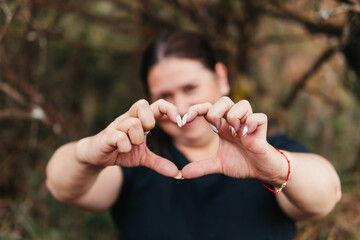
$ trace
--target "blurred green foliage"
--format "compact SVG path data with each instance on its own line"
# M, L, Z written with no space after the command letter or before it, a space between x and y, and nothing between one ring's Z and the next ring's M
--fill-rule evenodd
M270 120L269 134L282 131L301 141L313 151L322 154L332 162L340 174L344 192L343 200L329 216L322 220L310 223L299 223L299 233L297 239L358 239L360 235L360 195L359 191L360 153L360 134L359 77L354 69L358 62L342 52L342 48L350 46L345 40L354 37L345 31L347 26L358 26L354 19L349 17L349 12L354 13L357 5L328 0L310 1L255 1L221 0L134 1L116 0L112 1L2 0L0 4L0 219L0 239L115 239L116 233L108 213L88 213L62 204L53 199L45 187L45 169L47 161L55 149L66 142L96 133L125 111L137 100L144 97L140 83L138 69L142 50L153 36L165 29L180 28L200 32L210 40L220 59L228 66L234 100L249 99L256 112L266 112ZM320 56L329 49L335 51L323 60ZM298 90L294 90L300 80L305 80ZM321 64L315 69L311 70L319 59Z

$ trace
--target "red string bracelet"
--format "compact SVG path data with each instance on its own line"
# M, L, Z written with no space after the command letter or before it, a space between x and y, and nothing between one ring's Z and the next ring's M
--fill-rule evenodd
M262 185L270 191L274 193L275 194L279 193L280 192L286 187L289 177L291 171L290 170L290 162L289 160L283 152L276 148L275 149L279 152L286 158L288 165L288 171L287 176L285 181L281 186L281 187L275 190L269 187L259 180L258 180L261 185Z

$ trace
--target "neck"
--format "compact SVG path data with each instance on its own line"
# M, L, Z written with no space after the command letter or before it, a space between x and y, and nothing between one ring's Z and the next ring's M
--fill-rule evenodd
M218 151L219 143L219 136L213 132L212 131L210 135L207 139L207 141L195 144L193 143L187 143L178 141L174 141L174 145L178 148L178 150L184 154L189 161L197 161L207 159L213 157L215 157Z

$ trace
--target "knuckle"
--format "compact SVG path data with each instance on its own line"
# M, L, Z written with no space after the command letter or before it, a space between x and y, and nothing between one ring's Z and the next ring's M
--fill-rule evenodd
M239 103L240 104L250 107L251 105L249 101L244 99L242 100L240 100Z
M141 133L130 137L131 143L134 145L140 145L144 142L144 138L145 139L143 134Z
M207 115L210 118L219 118L223 117L222 110L220 109L211 107L208 112Z
M166 103L167 102L163 99L159 99L153 103L156 103L154 104L162 105Z
M137 118L130 118L128 119L129 123L129 128L134 128L141 127L141 123L139 119Z
M129 116L130 114L138 111L138 109L147 108L145 107L149 106L149 104L145 99L141 99L137 101L130 107L130 108L128 112L127 112L125 116Z
M152 168L155 169L159 169L160 165L160 159L155 159L152 163Z
M193 105L188 108L188 112L196 111L196 110L198 106L197 105Z
M223 96L222 95L221 100L226 101L230 99L228 96Z
M213 104L209 102L205 102L203 103L206 108L210 109L211 108Z
M148 101L144 99L141 99L139 100L135 103L138 108L146 107L150 105L149 104Z
M223 101L227 103L233 103L233 102L230 97L226 96L222 96L224 97L221 97L221 101Z
M166 108L168 108L169 104L170 103L162 99L160 99L156 101L151 105L156 108L161 112Z
M128 137L127 134L126 134L123 132L118 132L118 142L121 143L126 143L124 142L128 141Z
M119 152L126 153L130 152L132 148L130 143L129 142L128 136L123 132L120 132L118 136L117 144Z
M206 117L210 122L212 122L217 121L215 120L220 118L217 114L210 110L207 114Z
M238 118L233 114L227 114L227 115L226 119L230 122L232 123L236 122Z
M268 116L264 113L259 113L259 117L263 119L265 120L263 121L267 121L268 120Z

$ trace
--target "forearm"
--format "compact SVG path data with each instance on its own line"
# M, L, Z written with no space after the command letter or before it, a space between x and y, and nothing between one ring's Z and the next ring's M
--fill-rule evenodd
M341 197L341 187L339 178L333 166L325 159L316 154L302 153L293 153L284 151L284 154L289 158L291 165L291 172L287 186L283 191L277 195L277 198L281 208L291 217L296 220L314 219L324 216L330 212Z
M103 167L98 167L80 161L76 153L76 142L72 142L60 147L52 156L47 166L46 173L47 177L46 182L47 187L58 200L67 203L72 203L85 194L92 186Z

